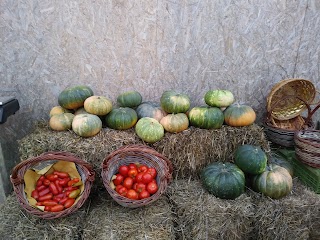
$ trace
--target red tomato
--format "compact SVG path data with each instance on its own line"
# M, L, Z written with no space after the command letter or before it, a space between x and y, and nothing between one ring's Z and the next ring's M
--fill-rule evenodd
M121 186L123 187L119 188L118 193L123 196L126 196L128 191L125 187Z
M48 179L44 179L43 181L43 185L48 186L49 186L50 182L50 180Z
M153 178L151 174L147 172L143 174L142 178L142 182L145 184L147 184L151 182Z
M46 175L46 178L51 181L54 181L58 179L58 175L53 174L50 174Z
M128 175L129 177L134 178L135 178L138 173L138 170L135 168L131 168L130 170L129 168Z
M69 174L65 172L55 171L54 170L54 174L57 175L59 176L57 177L64 178L68 178L69 176Z
M47 200L49 200L53 198L53 194L51 193L49 193L42 196L39 196L38 201L41 202Z
M126 197L130 199L137 200L139 199L139 195L138 194L135 190L131 189L129 189L126 195Z
M133 185L134 181L131 177L126 177L124 180L122 185L128 189L131 189Z
M42 202L42 205L45 206L54 206L58 204L57 201L51 200L46 200Z
M115 191L118 192L120 188L122 188L124 186L120 184L116 186Z
M36 183L37 188L38 186L42 186L43 183L42 180L38 179Z
M151 167L152 168L149 168L147 172L150 174L151 174L152 178L155 178L157 176L157 172L156 169Z
M70 208L75 202L75 199L74 198L70 198L66 200L64 204L65 209L66 208Z
M129 169L137 169L138 171L138 166L134 163L130 163L128 166Z
M50 193L50 189L48 188L46 188L40 191L39 192L39 197L43 196L49 193Z
M135 177L134 181L138 183L141 182L142 182L142 177L144 173L143 172L139 172Z
M118 172L123 176L126 177L128 176L129 167L125 165L121 165L119 168Z
M49 184L50 193L51 191L53 194L54 195L60 194L59 193L57 186L52 182Z
M39 198L39 194L38 189L37 191L36 189L32 191L31 196L35 199L37 200Z
M120 184L122 184L122 183L124 179L124 177L120 174L116 174L116 177L113 181L114 185L116 186Z
M146 190L146 184L142 183L137 183L136 188L135 190L140 193L141 192L145 190Z
M152 182L148 183L148 184L146 188L147 191L151 194L152 194L156 193L158 189L158 185L156 183Z
M59 185L62 186L67 186L68 182L71 180L68 176L68 178L63 178L65 179L57 180L59 181Z
M139 195L139 199L144 199L150 197L150 193L146 190L144 190L140 192Z
M72 186L80 181L80 179L78 178L74 178L68 182L68 186Z
M140 165L138 169L139 172L147 172L148 168L146 165Z
M56 205L51 207L50 210L52 212L58 212L63 210L64 208L64 206L59 204Z

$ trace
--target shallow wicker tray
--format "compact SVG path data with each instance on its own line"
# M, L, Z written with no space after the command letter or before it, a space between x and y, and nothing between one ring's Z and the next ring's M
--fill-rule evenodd
M141 144L135 144L131 145L127 145L119 148L108 155L104 160L102 164L102 170L101 174L104 186L108 192L115 201L122 206L131 208L135 208L144 206L149 204L155 201L166 191L167 185L171 182L172 178L172 172L173 170L171 161L162 155L152 148L148 146ZM158 191L152 195L148 198L140 200L135 200L129 199L119 194L113 189L110 187L110 183L112 176L116 174L118 169L122 165L127 165L131 163L138 163L147 165L149 167L154 167L157 171L157 175L156 179L158 186Z
M308 103L308 104L312 105L315 98L317 92L314 85L311 81L303 79L286 79L281 81L274 85L269 94L267 98L267 111L271 113L272 117L279 120L287 120L295 117L301 114L306 108L306 106L303 101L299 100L301 99Z
M95 178L95 173L92 169L91 165L86 162L67 152L47 152L37 157L31 158L27 160L21 162L13 168L12 173L10 177L13 187L15 193L20 205L28 212L34 215L44 219L52 219L57 218L64 217L74 212L80 208L84 203L88 197L90 193L93 182ZM84 190L80 196L78 201L71 207L59 212L46 212L36 208L30 205L27 199L24 189L24 176L27 170L46 161L50 161L51 164L57 161L61 161L74 162L79 173L82 181L84 185Z
M298 160L312 167L316 168L320 168L320 131L318 130L312 130L308 129L310 130L305 130L297 131L294 136L295 148L296 156Z

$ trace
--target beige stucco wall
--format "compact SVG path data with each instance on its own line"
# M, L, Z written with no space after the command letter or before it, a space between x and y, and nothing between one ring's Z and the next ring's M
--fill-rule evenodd
M68 86L83 84L89 85L97 95L103 95L109 97L114 101L119 93L134 89L141 92L144 100L158 100L164 90L175 89L187 93L191 98L193 105L204 104L203 97L206 91L219 88L232 90L238 102L250 104L258 113L259 120L265 111L266 96L274 83L286 78L303 78L311 80L320 88L319 78L320 42L320 0L314 0L237 0L175 0L171 1L117 0L76 1L46 0L18 0L14 1L4 0L0 2L0 95L13 95L19 100L21 109L4 124L0 125L0 133L2 141L13 142L29 132L34 122L40 119L48 119L48 112L57 102L58 93Z

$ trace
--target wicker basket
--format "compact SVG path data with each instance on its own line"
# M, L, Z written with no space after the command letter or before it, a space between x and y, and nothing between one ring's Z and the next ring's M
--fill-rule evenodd
M312 130L308 129L310 130L304 130L298 131L296 132L294 137L295 147L296 156L298 160L312 167L316 168L320 168L320 131L316 130Z
M267 111L271 113L271 115L274 119L281 120L287 120L298 116L306 109L306 105L304 103L301 99L308 103L310 105L314 104L313 102L315 98L317 92L314 85L311 81L303 79L287 79L281 81L273 86L267 98Z
M139 144L134 144L121 147L108 155L104 160L102 164L102 173L101 173L104 185L106 189L111 196L116 202L122 206L131 208L135 208L139 207L144 206L153 202L159 198L165 191L172 178L172 163L165 157L152 148L145 145ZM147 165L149 167L154 167L157 171L157 175L156 179L158 186L158 191L152 195L148 198L139 200L135 200L129 199L119 194L113 189L110 186L110 182L113 175L117 173L118 168L122 165L127 165L131 163L138 163Z
M47 152L37 157L31 158L22 162L15 166L10 177L10 179L13 185L14 191L21 206L28 212L34 215L44 219L51 219L58 218L66 216L80 208L84 203L88 197L90 193L93 182L95 178L95 174L91 166L86 162L80 159L69 153L65 152ZM79 173L81 177L81 180L84 184L84 190L80 196L78 201L71 207L59 212L50 212L42 211L30 205L27 199L24 189L25 186L24 181L24 176L27 170L32 168L46 161L50 161L52 163L59 161L74 162Z

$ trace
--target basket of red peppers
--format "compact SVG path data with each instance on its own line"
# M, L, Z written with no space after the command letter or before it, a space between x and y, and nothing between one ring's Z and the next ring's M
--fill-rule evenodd
M10 178L15 193L20 204L26 211L43 219L52 219L66 216L80 208L89 196L93 182L95 177L95 173L90 164L70 153L66 152L47 152L37 157L31 158L21 162L13 168Z
M172 165L171 161L151 147L141 144L133 144L121 147L109 154L104 160L102 164L102 170L101 174L104 185L107 191L116 202L124 207L135 208L147 205L157 200L165 191L172 178Z

